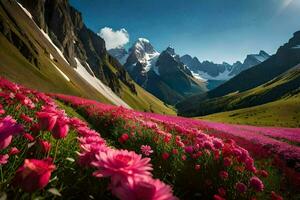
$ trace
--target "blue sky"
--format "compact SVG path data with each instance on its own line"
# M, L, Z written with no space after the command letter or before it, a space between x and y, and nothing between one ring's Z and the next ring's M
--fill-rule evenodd
M142 37L149 39L155 48L159 51L161 51L170 45L175 48L176 52L181 55L186 54L196 56L201 60L211 60L219 63L225 61L231 63L237 60L243 60L247 54L257 53L261 48L271 54L276 52L277 48L291 38L292 34L300 29L300 0L70 0L71 5L81 11L86 25L94 31L99 32L102 28L109 27L115 30L125 29L129 35L129 41L125 47L130 46L137 38Z

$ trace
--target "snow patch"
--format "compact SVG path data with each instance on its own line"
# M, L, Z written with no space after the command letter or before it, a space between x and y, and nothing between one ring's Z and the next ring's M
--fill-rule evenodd
M194 77L198 76L199 78L199 75L202 79L209 80L220 80L220 81L224 80L228 80L232 78L234 76L229 74L232 72L229 70L225 70L225 71L219 74L218 76L214 77L205 72L201 71L196 72L192 72Z
M138 41L141 42L149 43L151 42L147 39L145 38L138 38Z
M32 15L31 14L26 8L21 5L23 4L21 4L18 2L17 1L18 4L23 10L26 14L26 15L32 19L33 19Z
M94 76L91 75L84 67L76 57L75 60L77 64L77 68L75 69L74 70L87 82L98 91L114 103L119 106L124 106L122 107L130 108L127 104L114 93L109 87L102 83L99 79Z
M145 56L141 62L142 63L146 64L145 65L144 71L146 72L150 71L153 67L153 65L154 67L159 56L159 53L157 52L152 53L154 54L145 53Z
M52 54L50 52L50 59L53 60L54 60L54 58Z
M67 64L68 62L68 65L70 65L66 58L64 56L60 49L55 45L47 33L44 32L44 30L39 28L42 33L44 36L52 45L63 59Z
M70 80L68 76L64 73L52 62L51 62L53 66L58 70L56 71L59 71L62 76L69 82L70 82Z
M199 80L206 82L208 80L204 78L198 74L193 72L192 70L191 72L193 76L194 77Z

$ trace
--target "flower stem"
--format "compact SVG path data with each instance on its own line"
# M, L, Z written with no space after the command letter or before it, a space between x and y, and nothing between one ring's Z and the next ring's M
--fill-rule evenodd
M56 144L54 157L53 161L54 163L57 155L57 153L60 140L57 140Z

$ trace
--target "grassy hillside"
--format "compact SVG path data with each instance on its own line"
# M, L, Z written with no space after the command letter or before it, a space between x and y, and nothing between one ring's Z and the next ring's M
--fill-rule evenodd
M292 97L286 98L273 102L258 106L231 111L225 112L200 117L197 119L202 119L212 121L222 122L236 124L243 124L259 126L264 126L287 127L300 127L300 94Z
M215 113L228 111L261 105L275 101L290 95L294 95L295 93L299 93L300 81L300 64L285 73L262 85L247 91L243 92L237 92L229 94L224 96L206 100L198 100L197 98L193 98L195 103L191 104L186 103L192 99L190 99L185 102L183 102L176 107L179 109L179 113L188 116L193 116L198 115L202 116Z
M123 89L121 95L122 99L123 99L136 110L145 111L149 111L157 113L173 115L177 114L174 108L170 106L165 104L160 100L140 87L139 85L135 84L136 89L138 94L134 94L131 92L123 85L122 86Z

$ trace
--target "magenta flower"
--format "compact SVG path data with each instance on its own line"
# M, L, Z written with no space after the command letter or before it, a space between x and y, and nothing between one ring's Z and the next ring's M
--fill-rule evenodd
M142 200L140 199L147 200L177 200L177 198L176 197L172 195L172 188L159 180L155 179L153 179L150 177L145 177L143 178L137 177L135 178L134 178L132 183L128 182L124 182L119 186L112 187L112 193L117 197L120 199L125 200Z
M5 111L3 108L2 104L0 104L0 115L2 115L6 112Z
M20 118L24 120L26 122L31 123L33 120L34 119L22 113L20 116Z
M224 180L228 178L229 174L228 176L228 172L224 171L220 171L219 174L220 178Z
M48 183L51 176L51 172L55 169L55 165L53 165L52 161L53 160L49 158L47 159L42 160L30 159L25 159L23 166L20 167L17 171L13 181L14 186L18 186L27 192L31 192L44 188Z
M262 181L257 177L256 178L255 176L251 178L250 181L250 186L254 188L256 191L260 192L264 190L264 185Z
M193 151L193 146L188 146L184 147L185 152L191 154L192 154L194 150Z
M219 195L215 194L213 197L214 200L226 200L223 198Z
M97 144L81 144L80 146L83 152L79 153L79 157L78 162L81 166L85 166L86 167L91 166L92 161L93 162L97 162L98 161L96 157L97 154L99 154L99 152L105 152L109 150L110 150L104 143L102 143Z
M113 149L106 152L100 152L96 157L97 161L93 162L91 164L99 169L95 172L94 171L94 176L99 177L111 177L113 182L116 183L122 180L128 180L132 178L132 176L150 176L151 174L150 172L152 169L149 158L144 158L140 155L138 155L134 152L125 150L113 150Z
M23 137L27 139L28 141L32 142L36 139L31 135L32 134L26 133L22 135L24 136Z
M11 143L12 139L13 136L23 132L23 126L16 123L16 122L11 116L7 116L4 118L0 119L0 150L3 149L4 149Z
M162 155L163 160L167 160L170 156L169 153L165 152L162 154Z
M4 165L8 162L9 156L10 155L6 154L4 155L0 155L0 166L3 165Z
M63 119L59 119L56 123L52 130L52 136L56 139L61 139L66 137L69 131L69 126L67 122Z
M39 140L39 144L41 148L44 153L48 153L50 151L51 147L51 143L47 141L43 140Z
M142 153L146 156L151 156L149 155L153 153L153 150L150 148L152 147L148 145L142 145L141 148L140 147Z
M237 191L241 193L245 193L247 189L247 186L244 184L240 182L239 181L236 185L236 187L235 187Z
M126 142L129 138L128 134L124 134L117 140L121 143L122 143Z
M46 130L51 131L55 125L58 117L59 116L55 113L45 112L38 112L37 115L37 119L38 117L40 127L42 130Z
M18 148L14 147L12 147L9 152L8 154L10 155L10 156L19 154L20 152L20 150Z

